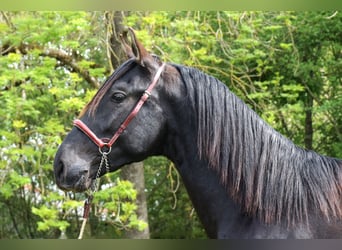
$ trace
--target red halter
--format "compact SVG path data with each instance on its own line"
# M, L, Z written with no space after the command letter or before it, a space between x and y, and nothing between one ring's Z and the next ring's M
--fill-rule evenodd
M152 91L159 79L161 74L165 67L165 63L163 63L158 69L151 83L148 87L144 92L140 99L134 108L124 121L120 126L111 139L106 138L102 139L98 138L89 128L86 124L84 124L81 120L77 119L73 122L73 125L80 129L86 135L99 147L99 151L103 154L109 154L112 146L127 127L132 120L138 113L143 105L150 96ZM105 153L103 150L106 146L107 150Z

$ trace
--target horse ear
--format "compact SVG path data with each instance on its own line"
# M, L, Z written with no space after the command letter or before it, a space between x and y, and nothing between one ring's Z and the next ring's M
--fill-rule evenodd
M129 44L129 40L127 35L128 33L128 29L125 29L122 33L121 35L120 33L121 44L123 48L123 49L125 52L127 57L130 58L135 58L135 55L133 51L131 46Z
M133 29L129 27L127 32L125 32L122 37L123 43L123 44L126 54L129 58L136 58L137 63L146 68L155 70L158 66L158 64L153 58L151 55L145 48L137 38ZM130 34L132 43L130 47L127 43L128 39L127 38L127 34L129 31Z

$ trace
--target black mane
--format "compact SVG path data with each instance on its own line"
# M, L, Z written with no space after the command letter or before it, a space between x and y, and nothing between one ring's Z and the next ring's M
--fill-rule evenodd
M342 160L331 158L300 148L269 126L253 111L236 96L222 83L216 79L196 69L182 66L174 65L179 71L183 79L187 92L189 104L194 110L198 124L197 133L198 150L201 158L206 159L212 168L216 170L222 183L233 198L242 205L246 212L259 216L264 222L269 223L279 222L291 225L298 223L307 223L311 215L322 215L327 219L342 217L341 197L342 193Z

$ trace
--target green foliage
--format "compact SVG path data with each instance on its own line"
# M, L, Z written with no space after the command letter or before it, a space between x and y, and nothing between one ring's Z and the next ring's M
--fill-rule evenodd
M71 127L71 122L95 93L95 86L84 78L82 71L86 72L99 81L104 79L106 70L102 65L106 65L107 59L104 52L105 43L99 44L100 38L94 39L94 34L100 35L105 28L94 24L99 16L84 12L29 12L7 13L2 12L0 19L1 26L0 33L1 37L0 42L0 119L2 120L0 128L1 135L0 164L0 203L11 208L11 212L4 215L3 223L10 225L20 223L21 227L2 227L1 236L13 238L57 238L61 232L68 231L70 237L76 237L78 233L73 224L79 227L80 215L83 203L64 198L54 184L52 168L53 159L58 146L67 132ZM121 219L127 228L134 227L144 228L136 218L130 217ZM130 197L130 201L126 202L121 216L132 216L135 207L129 207L130 202L135 197ZM127 196L127 185L118 183L114 191L121 197ZM27 205L27 211L21 212ZM119 207L121 200L116 200ZM24 203L25 207L19 207Z
M206 238L206 235L196 214L187 194L184 186L182 183L179 175L170 161L162 157L154 157L144 161L146 186L148 197L148 205L149 225L152 238Z
M25 185L30 183L30 178L26 176L22 176L17 173L18 172L12 171L8 174L8 180L4 184L1 189L0 193L7 199L11 198L19 188L25 186Z
M38 221L37 226L38 231L45 231L50 230L50 229L55 227L62 231L66 231L65 230L69 225L69 223L65 221L60 220L58 217L58 212L57 210L53 208L49 208L44 205L39 208L32 207L32 213L37 215L42 218L43 221Z
M98 209L103 221L110 224L115 225L118 235L122 235L122 230L129 229L134 229L143 230L147 227L146 223L138 219L135 213L136 208L137 210L136 204L132 202L136 200L137 193L133 186L131 182L121 180L118 178L116 178L115 183L111 182L109 177L106 179L110 181L104 188L95 193L94 197L94 201L97 205L97 209ZM117 231L121 229L121 233Z

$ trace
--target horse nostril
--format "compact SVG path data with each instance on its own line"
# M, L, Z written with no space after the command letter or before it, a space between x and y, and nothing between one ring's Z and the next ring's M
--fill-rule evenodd
M57 179L61 179L62 176L64 172L65 166L63 162L63 161L60 160L57 164L55 171L55 176Z
M88 172L88 170L86 169L82 170L79 171L80 175L86 175Z

